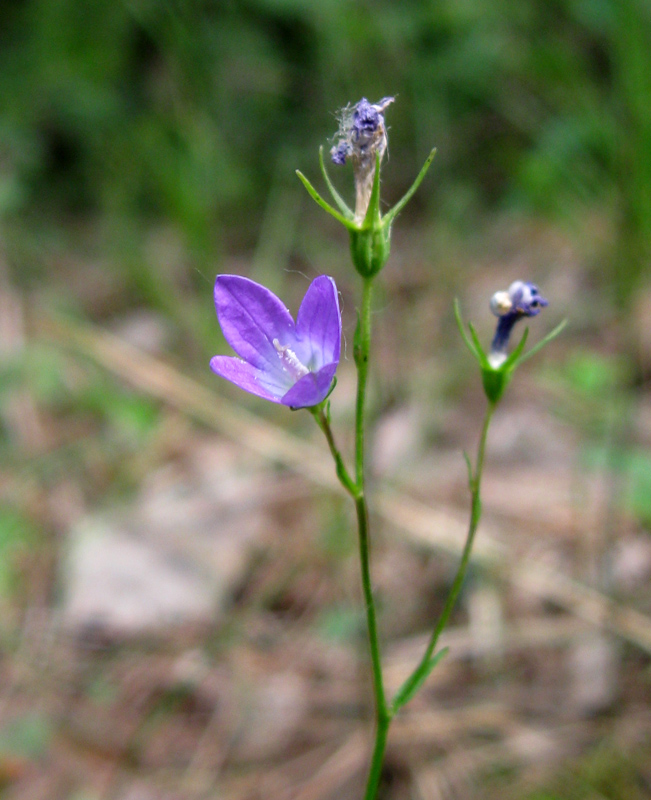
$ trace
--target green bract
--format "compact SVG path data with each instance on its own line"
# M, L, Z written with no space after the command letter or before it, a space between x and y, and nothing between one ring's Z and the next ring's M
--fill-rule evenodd
M523 352L528 336L529 329L526 328L523 335L511 354L501 363L497 366L492 364L482 347L476 332L472 323L468 323L469 337L465 329L460 313L458 301L455 301L454 307L456 320L459 330L466 345L479 364L485 394L490 404L494 406L499 402L515 370L518 366L537 352L560 333L567 324L567 320L563 321L538 343L526 353Z
M322 147L319 154L321 171L327 186L338 210L325 201L305 176L297 169L297 174L310 195L323 209L348 229L350 237L351 257L356 270L364 278L373 277L383 268L390 254L390 245L391 227L395 218L411 198L424 178L436 153L436 149L432 150L412 185L399 202L383 216L380 211L380 157L376 153L376 165L369 205L362 223L356 222L354 213L342 198L333 185L324 164Z

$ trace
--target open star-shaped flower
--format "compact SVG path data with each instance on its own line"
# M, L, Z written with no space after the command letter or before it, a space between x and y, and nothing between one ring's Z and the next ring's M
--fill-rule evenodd
M263 286L243 277L232 275L218 275L215 283L214 296L217 315L224 337L240 358L216 355L210 361L211 370L247 391L270 401L296 408L310 407L320 404L328 394L340 359L341 321L337 289L333 279L327 276L318 276L310 285L301 304L295 322L288 310L275 294Z

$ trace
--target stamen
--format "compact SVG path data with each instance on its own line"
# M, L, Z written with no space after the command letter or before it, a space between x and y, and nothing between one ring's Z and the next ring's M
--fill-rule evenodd
M310 370L304 366L289 346L284 346L280 344L279 340L275 338L272 342L281 360L283 368L296 380L297 380L309 374Z

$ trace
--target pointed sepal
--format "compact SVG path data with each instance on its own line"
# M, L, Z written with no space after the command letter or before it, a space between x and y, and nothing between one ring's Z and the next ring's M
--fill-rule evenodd
M477 361L480 367L488 366L488 360L483 350L473 326L470 323L469 328L472 338L472 342L466 331L464 323L461 316L458 298L454 300L454 309L455 319L461 336L469 351Z
M433 148L416 178L405 194L383 217L383 225L390 227L394 219L406 205L419 187L428 171L437 152L436 148Z
M314 201L329 214L351 231L358 230L352 219L348 219L341 213L334 208L325 200L321 196L306 177L299 171L299 170L295 170L297 175Z
M540 341L535 344L532 348L525 353L520 354L517 359L517 363L513 363L513 369L534 355L560 334L568 324L568 320L565 319Z
M352 209L348 206L334 186L326 169L323 154L323 147L319 147L319 159L320 167L324 180L335 203L343 215L348 220L353 221L354 215Z

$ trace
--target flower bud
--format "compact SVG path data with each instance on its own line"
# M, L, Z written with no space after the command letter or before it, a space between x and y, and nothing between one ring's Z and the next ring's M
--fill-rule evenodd
M491 299L490 305L492 311L498 318L497 328L492 343L488 358L492 367L497 368L506 361L508 345L513 328L517 321L524 317L533 317L540 313L541 309L548 305L548 301L540 295L538 287L534 283L519 281L514 281L507 291L496 292Z
M350 231L351 258L358 273L365 278L369 278L379 273L387 261L390 253L390 228L386 226L379 226Z

